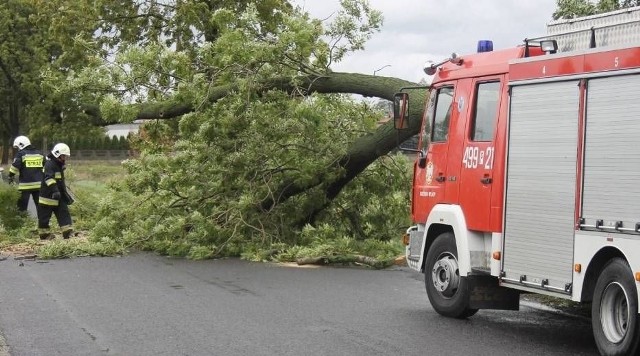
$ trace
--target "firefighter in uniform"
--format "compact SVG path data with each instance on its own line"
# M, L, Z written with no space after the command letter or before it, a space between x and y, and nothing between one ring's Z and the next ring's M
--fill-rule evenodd
M40 191L38 225L40 238L44 240L53 238L54 236L50 231L50 227L49 223L53 213L55 215L65 240L72 236L72 220L70 215L68 205L74 201L67 192L64 177L65 161L70 155L70 150L69 146L63 143L57 143L47 156L44 165Z
M14 141L13 147L18 150L10 167L8 178L10 184L14 183L16 174L18 177L18 190L22 193L17 204L19 211L27 211L29 200L31 196L37 208L42 177L42 173L44 157L39 151L32 147L29 139L25 136L18 136Z

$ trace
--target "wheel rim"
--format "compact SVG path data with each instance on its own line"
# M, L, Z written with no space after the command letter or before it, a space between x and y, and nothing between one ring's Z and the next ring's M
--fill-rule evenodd
M627 332L630 318L630 313L627 293L623 287L618 282L611 282L605 289L603 293L600 305L600 322L605 336L611 343L617 343L624 339Z
M459 285L459 276L458 265L456 257L450 253L446 252L441 254L436 261L431 271L432 277L432 281L436 291L445 298L449 298L455 295Z

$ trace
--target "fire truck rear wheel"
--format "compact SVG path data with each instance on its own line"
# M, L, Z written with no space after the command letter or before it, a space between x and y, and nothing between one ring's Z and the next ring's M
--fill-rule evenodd
M457 259L457 249L454 235L451 233L443 233L436 238L428 251L425 264L425 284L428 297L434 309L440 314L449 317L463 319L474 315L478 310L468 308L470 297L470 293L467 283L466 278L460 278Z
M601 355L634 355L639 351L640 335L640 328L638 314L637 291L636 284L631 270L626 261L620 258L612 260L605 266L596 283L592 305L592 326L595 340Z

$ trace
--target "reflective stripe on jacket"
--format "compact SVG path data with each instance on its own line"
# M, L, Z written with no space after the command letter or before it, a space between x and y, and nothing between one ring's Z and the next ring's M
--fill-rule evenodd
M19 151L16 155L9 170L10 175L19 175L18 186L18 190L35 190L40 189L41 179L42 181L42 175L44 156L32 147L30 145L24 149Z

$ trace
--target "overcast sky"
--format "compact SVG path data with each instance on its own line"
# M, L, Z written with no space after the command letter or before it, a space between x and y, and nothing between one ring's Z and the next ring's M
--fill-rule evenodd
M365 46L365 50L353 54L331 68L337 71L345 71L372 74L397 77L416 82L426 77L421 68L427 60L440 61L449 57L453 51L461 55L476 51L478 40L493 40L495 50L512 47L522 44L523 39L543 36L546 32L546 24L552 20L552 15L556 8L556 0L369 0L371 5L382 12L384 21L381 31L373 36ZM339 0L293 0L315 17L322 19L329 17L339 9Z

